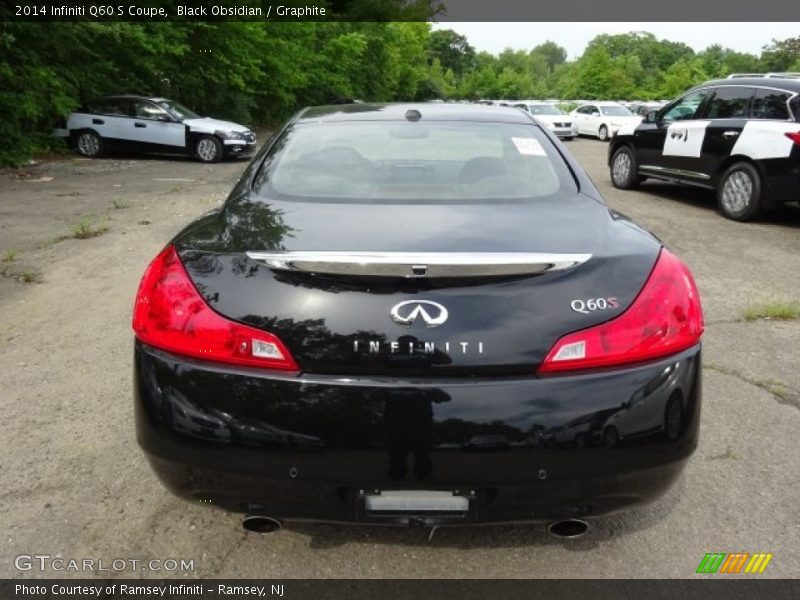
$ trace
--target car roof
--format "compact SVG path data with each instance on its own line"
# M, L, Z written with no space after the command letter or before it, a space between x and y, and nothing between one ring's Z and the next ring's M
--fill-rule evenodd
M718 86L722 85L729 86L741 86L745 87L752 86L765 87L783 90L794 93L800 92L800 78L794 79L775 77L738 77L734 78L730 78L710 80L691 88L694 89L712 86Z
M408 110L415 110L419 112L423 121L456 121L497 122L531 124L532 120L525 112L513 107L490 106L479 104L442 104L420 103L365 103L359 104L315 106L305 109L296 119L298 123L356 121L405 121Z

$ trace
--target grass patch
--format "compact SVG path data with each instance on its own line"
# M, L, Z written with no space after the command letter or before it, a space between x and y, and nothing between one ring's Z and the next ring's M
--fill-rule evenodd
M780 300L749 305L745 310L744 315L745 320L749 321L760 320L794 320L800 318L800 301Z
M19 272L11 271L9 267L4 267L0 273L4 277L11 278L23 283L41 283L43 279L41 272L27 270Z
M42 283L42 275L40 272L32 271L22 271L15 276L20 281L24 283Z
M741 458L739 454L734 451L729 445L724 452L720 454L709 456L710 460L737 460Z
M13 262L15 261L17 256L17 252L14 250L6 250L3 254L2 258L2 262L7 263Z
M99 236L108 231L108 226L104 224L100 225L96 225L87 217L83 218L74 226L72 236L75 239L87 239Z

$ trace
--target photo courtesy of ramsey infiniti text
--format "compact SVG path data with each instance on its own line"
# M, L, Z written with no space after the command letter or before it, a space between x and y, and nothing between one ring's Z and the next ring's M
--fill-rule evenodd
M688 267L647 230L607 206L586 174L558 139L526 112L508 107L437 104L348 104L304 109L260 149L223 206L186 227L151 262L140 283L132 316L135 335L134 390L138 441L162 482L177 495L247 515L243 524L251 531L272 532L286 519L398 525L450 525L483 522L545 521L575 532L586 526L581 520L653 501L670 487L697 446L701 401L701 343L703 316L696 286Z

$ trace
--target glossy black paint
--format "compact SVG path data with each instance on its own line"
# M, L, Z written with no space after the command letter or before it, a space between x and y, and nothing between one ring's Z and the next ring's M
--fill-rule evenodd
M291 376L208 365L171 356L137 343L134 357L137 438L162 481L177 495L239 512L252 512L288 519L409 523L409 515L390 519L374 518L360 509L360 490L424 489L475 492L476 513L452 518L417 517L420 523L479 521L519 521L600 515L652 500L667 489L697 445L701 392L700 348L696 347L670 359L623 370L545 378L532 377L429 380L417 378L348 378L318 375ZM666 415L671 400L681 405L678 430L667 432ZM616 427L617 436L608 436L609 427Z
M285 343L304 371L326 373L465 375L531 374L560 336L607 320L624 311L642 288L662 247L656 239L621 214L609 211L580 167L572 162L577 193L553 200L470 203L360 203L283 201L263 196L241 183L221 210L202 219L177 236L174 242L191 277L211 307L226 317L271 331ZM420 280L335 277L273 271L244 255L247 250L284 250L590 253L593 258L580 268L533 277L462 280ZM452 317L442 326L430 330L421 325L406 329L390 321L389 312L394 304L415 298L445 303ZM378 107L369 112L370 105L349 105L332 109L313 109L299 121L353 118L403 118L406 106ZM386 346L393 341L418 346L428 342L460 349L459 343L466 342L468 351L394 357ZM573 298L617 297L617 308L583 315L571 309ZM519 110L467 106L466 115L533 123L531 118ZM446 105L432 112L426 105L424 119L453 119L458 112ZM370 355L354 351L354 341L364 348L371 341L381 341L382 353ZM563 149L560 142L550 135L552 143ZM484 344L484 353L477 353L478 343ZM241 181L250 182L249 171ZM264 151L252 163L259 164Z
M585 173L554 136L544 131L573 173L575 192L559 201L432 204L395 202L382 204L320 203L278 200L254 192L252 182L279 133L260 150L223 207L188 226L173 241L194 284L212 308L228 318L276 333L302 368L299 374L229 368L176 357L136 342L134 374L138 439L159 477L176 494L236 511L262 513L278 518L416 524L532 520L603 514L651 500L666 490L696 446L701 400L700 347L648 364L601 372L538 377L535 369L559 336L611 319L627 308L646 282L662 246L657 239L621 214L609 210ZM246 250L302 250L591 253L593 258L574 270L529 277L448 280L335 277L274 271L246 257ZM455 516L367 514L362 491L411 488L470 494L470 512ZM388 316L392 305L407 299L433 300L447 306L451 319L436 329L397 326ZM486 107L417 104L425 119L504 121L536 124L523 111ZM288 124L333 120L402 118L409 106L359 105L309 109ZM585 315L569 306L574 298L617 297L618 307ZM416 348L425 341L438 345L435 354L389 350L391 341ZM371 355L355 350L354 341L381 341L382 351ZM470 352L455 351L466 341Z

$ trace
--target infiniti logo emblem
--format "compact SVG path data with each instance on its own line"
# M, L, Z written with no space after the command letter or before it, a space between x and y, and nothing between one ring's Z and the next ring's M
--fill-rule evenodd
M436 327L443 324L448 319L448 310L442 305L433 301L421 300L411 300L399 303L392 307L390 314L393 321L398 324L407 326L411 326L418 318L422 319L428 328Z

